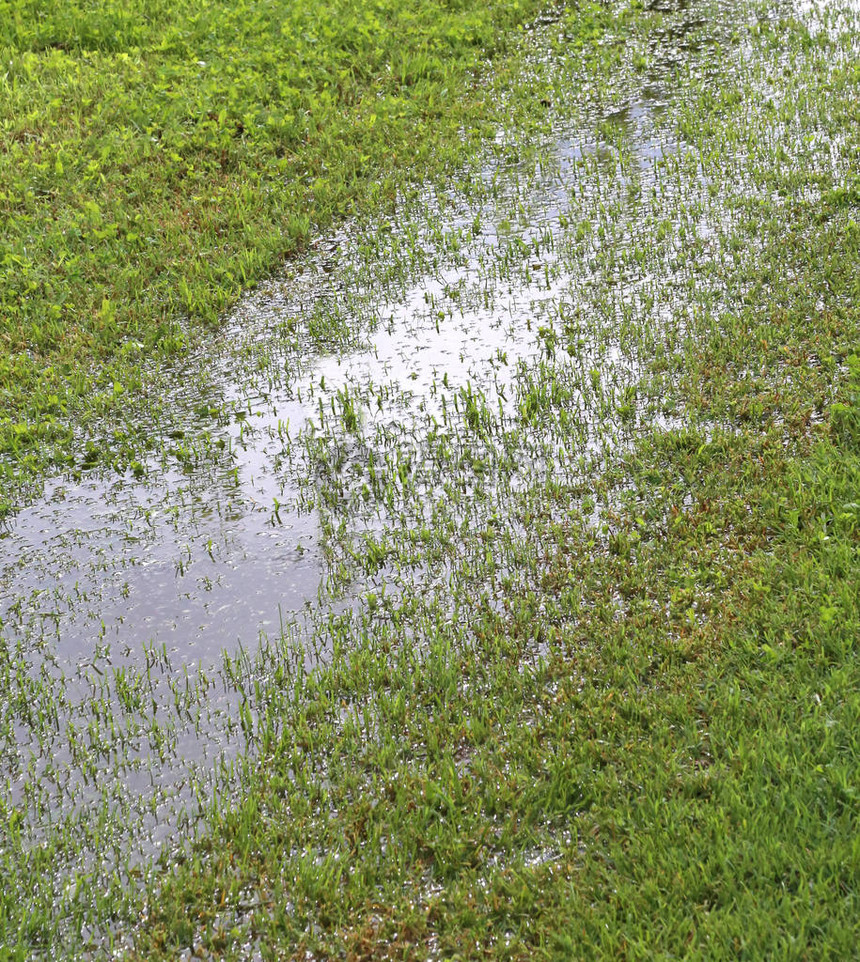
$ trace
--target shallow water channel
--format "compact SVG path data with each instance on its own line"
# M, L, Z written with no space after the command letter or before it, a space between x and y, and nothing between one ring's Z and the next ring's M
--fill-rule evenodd
M469 617L450 599L465 595L499 605L521 575L520 552L532 550L527 506L534 490L549 483L573 490L593 464L612 458L641 433L683 425L673 379L652 362L681 353L694 317L718 310L744 294L725 287L725 258L754 255L754 240L732 250L740 214L713 180L719 165L688 137L686 102L748 69L751 52L737 28L755 15L743 5L659 4L652 32L638 40L646 68L625 57L609 86L567 64L568 101L547 106L537 130L502 130L477 169L465 171L455 187L422 191L384 222L347 225L253 293L225 320L223 332L183 361L162 403L171 418L157 452L136 475L55 479L0 532L1 761L7 811L24 812L34 841L63 817L78 821L84 840L106 803L120 813L109 845L79 852L80 868L107 867L192 830L189 814L245 745L237 712L246 697L235 672L254 674L257 649L309 664L326 655L326 624L384 616L385 598L410 596L451 608L450 617ZM536 32L533 69L538 79L563 69L549 54L555 24ZM749 196L742 148L718 158ZM817 161L832 172L844 161L828 146ZM600 513L584 491L583 511Z

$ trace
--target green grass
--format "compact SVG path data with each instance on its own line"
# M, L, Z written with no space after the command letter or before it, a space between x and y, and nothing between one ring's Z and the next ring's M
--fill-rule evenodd
M346 640L332 668L269 685L256 738L260 759L248 772L247 800L212 811L213 836L159 882L138 932L135 959L170 957L184 944L238 959L256 938L267 957L423 958L434 945L442 955L469 958L853 958L858 935L857 756L858 517L844 506L855 496L860 470L857 454L823 440L812 444L807 461L786 459L777 438L759 443L722 439L689 447L656 442L642 468L668 487L678 471L705 470L691 506L655 526L622 511L615 520L618 532L638 532L635 566L623 550L595 554L588 525L572 521L550 539L555 549L537 595L510 597L507 614L483 613L468 630L434 627L417 652L401 645L399 628L376 623ZM625 618L616 618L615 589L624 595ZM537 633L549 654L534 658ZM762 458L763 470L747 470L753 457Z
M228 958L245 958L255 945L263 958L540 958L839 959L855 957L860 936L857 735L860 547L856 274L856 198L813 167L774 163L774 145L754 138L756 123L740 122L750 94L726 97L714 122L709 82L679 122L705 153L717 142L758 178L757 189L725 187L739 224L724 265L729 307L692 313L675 352L647 356L639 391L660 393L684 412L685 427L642 431L585 481L603 511L595 523L581 487L549 482L506 504L531 534L527 543L495 542L491 559L467 548L451 591L474 615L460 623L395 599L382 615L331 626L335 657L330 667L273 678L258 703L245 800L211 808L211 836L156 882L132 958L167 958L184 945ZM799 67L808 36L790 21L776 22L757 36L793 52L797 86L782 99L785 122L804 127L826 95L836 124L856 115L857 77L838 70L818 86L811 67ZM561 415L577 392L564 391L560 364L547 364L519 407L524 424ZM492 418L471 390L461 397L459 451L501 444ZM596 368L590 378L599 425L630 423L631 393L609 398ZM482 594L505 550L514 550L530 588L511 578L500 598ZM799 200L802 187L825 187L819 200Z
M172 675L167 653L147 652L147 664L93 683L92 701L75 718L74 762L102 783L135 747L170 759L185 716L205 728L208 700L229 693L240 746L234 767L211 780L196 834L188 816L151 867L124 866L120 808L107 790L87 817L58 818L39 845L27 836L28 806L6 803L2 864L12 895L0 901L0 959L113 950L123 958L326 959L852 959L860 942L859 725L860 717L860 317L857 305L860 203L853 169L860 154L858 22L812 34L786 8L752 4L702 12L677 55L672 11L570 9L559 27L509 49L491 83L513 119L480 158L485 179L466 161L446 195L398 208L395 227L360 234L335 268L343 282L337 306L315 305L246 348L249 399L258 386L293 401L295 355L347 353L418 280L427 279L426 314L440 329L478 304L504 315L513 290L538 347L516 367L506 406L492 395L493 374L508 367L504 353L463 385L440 370L432 385L442 413L417 415L404 396L411 383L330 387L312 378L313 426L278 442L279 471L299 479L298 508L319 514L328 580L309 630L227 658L215 680ZM34 678L7 645L0 652L2 690L16 695L0 733L23 721L49 745L68 730L48 672ZM654 79L681 91L657 126L672 148L644 175L631 123L617 119L618 106ZM601 133L613 150L583 152L564 182L570 206L548 227L543 170L559 162L553 132ZM133 20L95 21L88 36L134 36ZM220 454L187 435L188 459L218 467ZM102 868L80 863L87 841L113 847ZM69 860L77 872L58 896L51 867ZM453 265L469 269L463 283L431 284ZM169 712L156 699L159 676L168 677ZM439 106L441 128L464 117ZM272 526L293 507L274 502ZM465 209L472 227L448 224Z

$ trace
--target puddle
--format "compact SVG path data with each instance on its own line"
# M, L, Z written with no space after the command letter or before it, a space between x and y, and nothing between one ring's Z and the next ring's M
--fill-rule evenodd
M563 489L582 477L584 463L619 451L639 434L684 423L673 404L672 357L681 352L692 315L708 313L744 294L727 289L720 259L736 218L710 184L702 158L683 135L681 83L709 76L731 48L731 16L718 23L689 5L664 3L661 27L649 41L646 71L627 70L611 92L583 88L572 120L556 116L534 167L520 160L516 136L501 134L469 189L432 192L406 204L391 223L348 228L320 242L314 254L248 296L204 354L188 359L163 407L174 414L170 435L137 477L53 479L41 500L19 512L0 534L0 709L7 722L0 739L10 805L27 808L35 837L60 814L82 813L106 795L125 810L122 849L152 853L219 776L219 762L244 747L238 708L251 702L224 662L270 644L269 661L306 658L333 614L365 619L385 593L450 603L453 583L469 584L472 560L485 579L464 593L500 606L521 575L523 551L541 554L528 521L529 492L550 482ZM662 381L653 358L666 359Z
M279 627L278 614L301 610L313 597L320 580L316 519L297 515L273 527L265 474L239 479L229 470L221 478L209 476L205 485L188 483L186 475L170 474L142 484L119 478L106 485L93 479L76 485L51 482L45 501L22 512L3 542L5 562L0 572L7 604L3 627L7 638L39 651L49 645L55 660L67 667L92 662L109 649L120 665L145 646L166 647L176 665L213 665L222 651Z
M355 455L366 458L373 443L421 436L474 395L487 410L509 419L515 416L524 367L546 355L553 313L581 314L591 306L589 293L579 293L559 258L566 234L560 222L613 199L595 185L601 168L617 162L618 146L598 140L589 129L562 132L547 154L547 172L522 197L521 170L498 164L483 170L484 187L492 196L477 207L466 198L456 199L462 213L440 233L426 230L415 242L424 262L433 259L437 269L401 284L395 300L378 299L368 287L351 295L365 320L347 317L351 330L367 331L366 347L326 355L303 341L278 341L285 319L301 330L309 325L308 314L328 307L345 293L357 240L343 235L323 244L330 255L306 266L304 276L281 279L255 293L237 311L222 340L225 345L245 344L245 352L191 360L179 377L194 386L164 400L165 409L187 412L165 444L166 458L148 463L144 481L126 477L49 482L42 500L18 513L1 535L0 608L7 642L35 651L47 651L66 670L97 661L118 665L138 661L146 648L166 649L175 666L217 665L222 652L280 630L283 620L316 604L327 575L310 450L315 438L332 435L331 422L354 416ZM615 179L613 191L620 194L633 179L653 183L658 163L679 148L672 136L656 127L653 100L643 98L609 112L599 124L625 145L638 168ZM577 344L579 366L622 361L611 342L586 356ZM451 198L425 198L424 221L447 217ZM239 368L250 360L264 375L251 381ZM595 284L590 260L581 266L586 286ZM349 275L335 290L325 284L338 271ZM433 250L440 240L452 250Z
M1 537L0 608L6 651L26 654L78 709L91 695L93 684L125 668L140 672L157 651L175 680L188 670L218 670L224 653L274 637L309 613L328 610L364 570L356 591L384 589L389 572L361 558L387 529L448 524L482 529L515 491L563 471L560 462L592 451L588 392L612 396L636 381L637 361L624 346L624 330L648 312L652 324L664 325L683 297L671 268L655 276L629 255L646 190L662 187L666 209L682 182L667 172L685 149L670 118L667 71L656 66L645 84L619 85L608 104L601 99L587 108L583 122L554 131L536 173L509 159L504 137L471 194L428 195L403 217L408 229L382 229L369 263L362 236L348 231L326 240L299 271L265 285L240 305L213 351L189 360L164 408L176 412L176 427L140 478L49 482L42 500L17 514ZM550 361L558 400L571 414L564 424L546 422L543 379ZM405 579L410 591L422 590L421 576L438 588L449 559L434 567L418 563ZM684 17L657 38L679 46L702 24ZM501 435L508 467L500 472L496 445ZM576 418L580 426L573 444L565 434ZM203 752L186 739L191 760ZM661 49L662 63L682 55ZM382 262L388 275L381 285L376 272Z

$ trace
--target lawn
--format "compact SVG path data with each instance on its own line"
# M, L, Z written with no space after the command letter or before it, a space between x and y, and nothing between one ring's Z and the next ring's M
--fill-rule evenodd
M321 578L308 614L197 673L172 664L166 647L120 665L105 653L58 676L47 643L27 648L23 598L0 636L1 736L11 793L2 801L0 959L120 957L126 959L853 959L860 943L860 592L860 69L860 15L837 3L800 11L789 3L571 4L533 20L538 5L343 3L41 5L0 18L6 72L0 200L9 210L4 301L7 509L58 464L73 478L127 470L128 484L175 472L206 490L250 466L284 482L267 511L267 545L301 516L318 521ZM120 787L141 772L156 784L165 772L196 794L139 861ZM171 408L187 403L170 379L205 383L209 356L233 358L237 382L193 402L197 412L169 433ZM47 776L71 787L72 810L37 801L43 761L16 748L26 731L32 745L73 747ZM225 753L203 774L191 774L195 736L223 723ZM177 490L171 509L182 537L200 521ZM234 317L226 308L279 265L280 274ZM472 348L424 362L465 333Z

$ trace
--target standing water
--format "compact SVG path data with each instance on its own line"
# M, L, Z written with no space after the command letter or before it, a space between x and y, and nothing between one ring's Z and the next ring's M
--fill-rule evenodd
M193 832L194 812L216 791L233 791L228 762L248 747L242 721L251 680L264 680L266 663L325 659L330 646L327 625L385 616L385 599L411 597L469 618L454 600L463 593L498 606L522 575L519 554L530 541L527 506L535 490L550 483L573 491L590 463L615 457L639 435L684 423L670 372L696 317L717 312L745 294L724 285L726 259L755 255L752 238L740 254L734 245L741 214L731 197L755 194L748 152L737 145L717 158L705 155L686 122L686 101L757 67L737 28L750 13L733 5L667 4L610 86L551 56L554 25L544 25L533 43L535 80L564 72L568 101L548 107L539 131L502 130L476 170L464 171L456 186L405 199L387 222L348 225L245 299L224 323L223 334L186 359L162 405L172 416L156 453L135 475L51 479L41 498L14 515L0 535L0 758L6 788L3 815L23 819L30 846L64 822L75 826L81 842L58 872L58 889L73 871L110 872ZM847 163L836 146L806 142L792 147L837 177ZM106 830L103 812L118 813ZM597 510L585 491L584 510Z

